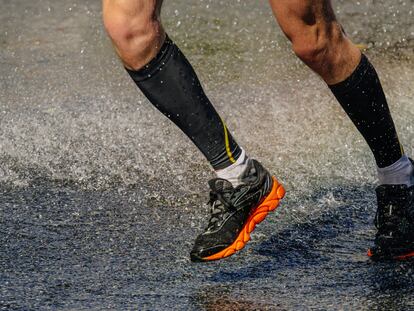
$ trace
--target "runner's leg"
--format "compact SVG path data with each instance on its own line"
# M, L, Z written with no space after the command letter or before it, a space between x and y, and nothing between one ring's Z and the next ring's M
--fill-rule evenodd
M237 144L205 94L193 68L180 50L165 33L160 20L161 0L103 0L103 13L105 27L115 46L117 52L131 77L153 105L172 121L190 138L209 161L220 177L230 180L236 186L247 164L247 159L244 152Z
M262 222L268 213L276 209L285 192L283 188L273 176L258 162L254 160L247 161L244 151L238 146L206 96L194 71L188 61L174 43L165 35L159 18L161 2L153 0L104 0L104 17L106 28L114 43L117 51L132 78L147 97L156 107L184 131L187 136L194 142L216 170L218 177L209 181L211 214L206 230L197 237L190 255L193 261L205 261L218 260L230 256L243 248L250 239L250 234L258 223Z
M271 7L282 29L292 43L293 50L300 59L325 80L343 108L367 142L375 157L377 164L381 183L402 184L413 185L412 174L412 166L408 158L403 154L385 96L375 69L369 61L347 37L336 18L329 0L270 0Z
M408 157L403 154L381 84L374 68L367 58L361 54L345 35L342 28L336 20L329 0L270 0L271 5L282 28L292 42L294 51L304 62L324 79L343 108L368 143L376 159L380 185L376 189L378 207L375 219L375 224L378 230L375 238L374 247L369 249L368 256L374 259L390 258L399 259L406 259L414 256L414 222L411 216L414 211L414 181L413 166Z

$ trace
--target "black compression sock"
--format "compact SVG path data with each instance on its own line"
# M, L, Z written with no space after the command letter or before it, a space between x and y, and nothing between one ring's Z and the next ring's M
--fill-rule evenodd
M193 68L178 47L168 38L168 37L156 57L140 70L136 71L127 70L130 75L137 85L152 104L178 126L195 144L210 162L215 171L229 166L237 160L241 153L241 149L237 144L205 94Z
M403 154L385 96L377 74L374 68L365 55L362 55L361 61L354 72L344 81L329 87L345 111L353 122L368 144L375 157L378 167L385 167L390 165L400 159Z

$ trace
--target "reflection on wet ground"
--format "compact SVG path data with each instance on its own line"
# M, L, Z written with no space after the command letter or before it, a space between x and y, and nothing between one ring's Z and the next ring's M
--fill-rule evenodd
M258 227L251 242L240 254L224 261L207 264L191 264L188 255L195 237L203 229L208 211L204 204L207 200L206 181L213 175L198 152L178 130L152 108L137 91L117 61L101 27L99 1L1 0L0 22L4 27L0 33L0 310L122 310L133 309L164 310L278 310L305 309L414 310L413 268L410 262L372 263L365 255L375 232L372 222L375 212L375 167L369 150L320 80L293 56L288 43L275 24L265 1L174 1L165 3L164 19L171 36L178 42L199 73L207 92L239 141L251 155L261 160L286 186L288 193L279 210ZM370 46L367 52L379 71L406 151L412 156L414 107L412 103L414 88L412 1L335 1L335 8L353 40Z

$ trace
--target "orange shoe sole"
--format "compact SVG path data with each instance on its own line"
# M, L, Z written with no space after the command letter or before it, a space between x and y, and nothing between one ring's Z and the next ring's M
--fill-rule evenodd
M210 261L222 259L230 256L234 254L244 248L247 243L250 239L251 232L255 229L256 225L260 223L265 219L269 212L274 211L278 206L281 200L285 194L285 190L281 184L273 176L273 184L271 192L268 195L254 210L246 222L235 241L229 246L223 250L213 255L206 257L202 258L203 261Z
M412 252L411 252L407 254L393 257L394 260L406 260L410 259L414 257L414 251ZM371 249L368 249L367 255L369 256L367 257L373 257L373 253L372 253Z

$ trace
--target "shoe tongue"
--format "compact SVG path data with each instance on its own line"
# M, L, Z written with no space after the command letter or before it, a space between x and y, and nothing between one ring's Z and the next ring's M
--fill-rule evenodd
M254 164L254 161L256 160L249 159L248 165L243 173L241 180L246 183L249 183L256 180L257 179L256 168Z
M209 185L212 191L217 192L221 192L224 190L232 190L233 188L232 184L228 181L224 179L218 178L217 178L209 181Z

